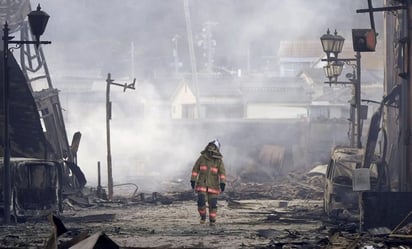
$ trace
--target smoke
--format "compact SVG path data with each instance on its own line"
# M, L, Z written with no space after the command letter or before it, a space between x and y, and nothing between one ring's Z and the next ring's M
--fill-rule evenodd
M134 42L136 63L135 68L137 75L145 76L150 71L162 72L173 69L172 38L179 34L178 49L179 58L182 65L182 70L190 71L183 0L124 0L120 2L107 0L70 1L56 0L41 0L42 9L51 15L44 37L52 41L54 45L49 46L47 55L53 62L62 60L92 67L94 62L103 70L122 71L124 77L130 70L130 43ZM316 40L329 28L346 37L350 37L352 28L370 28L369 14L357 14L355 10L367 7L367 1L353 0L318 0L314 1L294 0L262 0L257 2L252 0L206 0L189 0L192 28L195 38L199 36L205 22L211 22L217 24L212 27L213 37L216 42L216 65L236 68L245 66L248 54L257 60L262 57L275 56L280 41L297 39ZM378 31L383 29L379 22L382 18L382 13L375 13L375 20ZM198 54L198 63L201 64L201 55L200 48L196 47ZM374 6L380 6L383 1L374 1ZM60 50L74 51L69 53ZM64 69L57 67L55 71Z
M208 140L196 140L189 134L185 132L174 130L174 126L170 124L169 116L155 108L151 110L144 110L143 105L153 105L152 101L158 100L157 91L150 82L138 82L136 90L127 90L123 93L123 88L113 85L111 87L110 101L112 102L112 118L110 122L110 144L114 184L135 183L143 190L160 191L165 180L176 181L184 177L186 181L190 175L192 165ZM90 185L94 187L97 183L97 161L101 163L101 172L103 186L107 181L107 140L105 95L106 81L95 81L93 88L98 90L80 94L76 93L66 94L62 92L60 96L63 105L67 105L65 109L66 125L69 135L78 130L82 132L82 138L78 154L78 163L86 175ZM128 80L115 80L115 83L122 83Z
M118 83L130 82L133 75L139 80L136 89L124 91L121 87L111 86L112 115L111 126L111 143L114 183L134 182L143 189L158 190L164 181L181 179L187 183L192 166L206 144L214 138L219 138L222 143L222 152L229 172L254 163L253 154L257 153L261 144L284 143L292 149L296 132L294 128L280 133L271 127L264 135L244 127L238 127L210 121L191 126L170 120L170 114L159 109L146 110L143 106L156 106L156 101L164 97L158 89L169 89L169 97L175 89L167 87L168 79L160 83L152 80L153 76L174 71L173 45L172 38L178 34L177 52L180 72L190 72L190 63L186 33L185 15L182 0L124 0L120 1L100 0L40 0L32 3L32 9L38 2L51 17L43 38L52 41L51 45L43 47L55 87L61 90L60 95L65 117L67 131L69 138L75 131L81 131L82 137L78 154L78 163L85 173L90 186L97 185L97 162L101 161L103 186L107 183L106 162L107 154L105 108L105 77L109 71ZM215 57L216 66L232 70L245 69L249 66L257 70L262 66L262 60L268 57L275 57L281 40L318 40L327 28L336 29L344 36L349 37L352 28L366 28L370 26L367 14L356 14L356 9L367 7L367 1L351 0L318 0L314 1L296 0L189 0L193 34L198 38L206 22L214 22L212 29L213 38L216 42ZM200 72L204 63L201 48L196 46L196 57ZM383 29L379 22L381 15L376 14L377 29ZM381 1L374 1L374 5L381 6Z

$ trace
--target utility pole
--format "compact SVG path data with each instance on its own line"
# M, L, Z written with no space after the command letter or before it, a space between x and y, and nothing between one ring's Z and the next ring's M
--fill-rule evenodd
M190 13L189 4L188 0L183 0L186 25L187 36L189 48L190 61L192 74L192 83L194 87L194 92L196 99L196 113L195 117L200 118L200 105L199 101L200 101L199 95L198 84L198 79L197 70L196 59L194 49L193 38Z
M134 78L133 82L129 84L125 83L124 84L116 83L115 84L114 79L111 79L111 75L109 72L106 81L107 85L106 90L106 124L107 146L107 159L108 181L108 199L112 201L113 193L113 187L112 166L111 148L110 135L110 122L112 115L112 107L110 99L110 85L112 85L119 86L125 88L123 89L124 93L127 89L130 89L135 90L135 83L136 79Z
M356 77L356 81L354 82L355 90L355 97L356 109L357 111L356 116L357 138L357 148L362 148L362 144L361 140L362 134L361 113L362 106L361 105L361 54L358 50L356 53L356 70L357 72Z

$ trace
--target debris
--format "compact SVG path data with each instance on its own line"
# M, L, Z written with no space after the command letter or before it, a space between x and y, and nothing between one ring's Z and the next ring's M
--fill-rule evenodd
M72 203L73 202L81 207L88 207L93 206L88 202L90 201L86 198L82 196L78 196L70 195L72 196L68 196L68 201L69 199Z
M69 248L73 249L119 249L120 247L103 232L98 232L83 240L73 246Z
M307 173L308 176L314 176L318 175L325 176L326 174L327 166L329 165L325 164L321 164L316 166Z
M393 230L390 234L389 236L392 237L405 238L412 239L412 225L410 217L412 214L412 210Z
M65 226L60 218L59 218L53 214L49 214L48 219L51 224L53 228L50 236L45 246L45 249L66 249L70 248L74 249L78 248L79 249L118 249L119 247L116 243L111 240L104 232L99 232L94 234L90 236L87 231L76 231L76 233L68 233L69 231ZM68 238L61 238L64 234L68 235Z
M309 177L305 172L290 172L287 177L279 177L273 182L254 183L239 181L236 189L230 189L221 196L222 200L219 204L218 224L212 228L198 225L196 197L192 190L178 191L172 189L166 193L155 192L149 193L138 193L133 197L129 196L112 202L93 197L93 191L85 193L92 206L84 208L74 201L66 201L71 207L60 217L55 214L49 218L53 233L50 232L50 225L43 220L29 220L17 226L0 226L3 236L0 242L1 248L43 248L52 249L87 248L100 240L112 241L115 245L111 244L115 248L135 249L140 248L279 248L340 248L410 248L412 240L408 238L389 237L387 228L383 227L371 230L366 233L357 233L358 223L350 220L340 220L340 224L328 219L322 208L322 199L315 190L319 183L316 179L323 179L319 176ZM408 220L395 233L397 234L408 233ZM38 231L35 235L29 231Z

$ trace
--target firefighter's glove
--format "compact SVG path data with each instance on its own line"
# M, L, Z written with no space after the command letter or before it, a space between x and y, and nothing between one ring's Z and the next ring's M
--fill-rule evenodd
M225 188L225 183L220 183L220 186L221 192L224 192Z
M194 189L195 185L195 181L190 181L191 185L191 188Z

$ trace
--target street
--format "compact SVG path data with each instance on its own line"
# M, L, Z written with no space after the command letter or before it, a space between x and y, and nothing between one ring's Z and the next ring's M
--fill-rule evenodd
M321 205L321 201L300 201L280 202L276 200L246 200L235 202L219 201L218 220L216 225L200 224L195 201L177 201L169 205L145 204L132 204L124 205L106 204L100 207L71 210L64 213L65 226L70 230L88 230L91 234L102 231L122 248L265 248L274 239L281 240L294 239L301 243L316 244L326 236L319 233L322 223L319 218ZM1 227L1 248L43 248L52 230L51 226L46 220ZM289 203L287 207L279 209L279 204Z
M230 180L227 190L219 196L217 224L211 227L208 222L201 225L197 210L196 195L184 181L164 182L164 187L170 191L147 193L122 186L116 189L114 199L109 201L98 198L92 190L84 191L87 203L80 198L69 198L64 201L64 212L58 215L65 227L64 233L58 236L57 248L69 248L68 244L80 237L83 239L92 235L101 234L122 249L157 248L252 248L260 249L277 248L411 248L412 242L407 236L408 226L396 232L406 235L395 236L387 227L365 231L359 231L359 221L350 216L343 216L339 219L328 219L323 210L323 197L322 193L323 179L321 175L302 172L291 172L286 175L277 177L270 182L258 183L244 182L240 180ZM32 217L14 224L0 226L0 248L51 249L46 244L55 230L48 217Z

